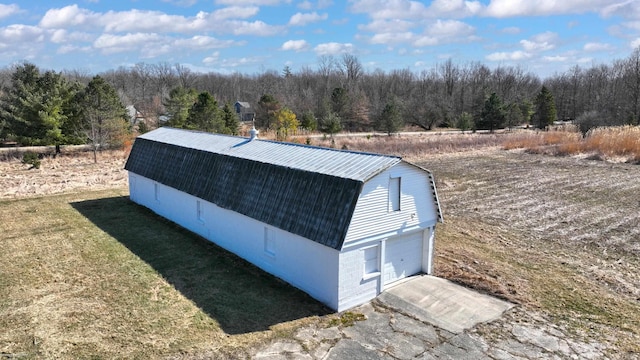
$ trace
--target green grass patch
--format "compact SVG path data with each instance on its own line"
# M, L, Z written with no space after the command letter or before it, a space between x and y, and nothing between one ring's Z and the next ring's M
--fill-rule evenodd
M358 321L362 321L366 320L366 316L364 314L347 311L342 314L338 317L332 318L327 325L332 326L338 326L349 327L354 325Z
M316 321L330 310L305 294L213 244L129 201L124 190L111 190L0 202L0 315L0 354L25 354L29 357L97 358L156 358L183 353L214 352L228 356L246 356L249 349L307 323Z

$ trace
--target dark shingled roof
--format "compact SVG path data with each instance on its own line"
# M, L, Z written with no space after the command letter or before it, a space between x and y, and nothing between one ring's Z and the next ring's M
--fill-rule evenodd
M341 151L260 140L248 141L242 138L162 128L137 138L126 164L125 169L228 209L335 249L341 250L359 194L365 181L400 161L399 157ZM332 175L330 163L325 160L327 156L334 157L336 173L343 173L345 164L339 160L350 159L349 166L354 162L369 168L366 174L361 173L355 178ZM309 164L297 169L294 163L286 167L285 157L297 158L296 153L319 157L314 166L324 167L317 171L308 170ZM190 137L197 143L205 139L212 143L220 142L226 145L216 150L216 145L207 146L207 150L186 146L184 141ZM246 151L256 145L260 151L259 160L248 158ZM233 156L234 148L245 147L240 156ZM275 163L268 162L269 154L262 151L270 149Z

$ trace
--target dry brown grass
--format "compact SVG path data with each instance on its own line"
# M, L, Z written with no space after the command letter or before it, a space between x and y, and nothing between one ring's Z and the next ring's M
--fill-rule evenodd
M93 190L127 186L127 176L124 167L128 153L122 150L103 151L98 154L98 163L94 163L92 153L85 151L70 151L64 150L62 154L55 157L47 155L43 158L39 169L30 169L30 165L22 164L20 153L3 153L5 161L0 161L0 199L20 198L34 196L40 196L61 193L76 190Z
M328 147L401 156L410 159L437 154L475 150L502 146L504 139L513 135L509 133L479 134L452 132L426 132L413 135L371 136L343 136L311 139L311 144Z
M596 128L589 132L584 142L584 150L589 151L597 152L609 157L621 156L624 157L630 157L635 160L640 160L640 127L626 126L622 127Z
M616 127L594 128L583 138L576 129L564 129L557 131L526 133L511 137L504 142L503 148L507 150L522 148L531 153L566 156L571 155L587 154L591 158L627 162L640 162L640 127L628 126Z

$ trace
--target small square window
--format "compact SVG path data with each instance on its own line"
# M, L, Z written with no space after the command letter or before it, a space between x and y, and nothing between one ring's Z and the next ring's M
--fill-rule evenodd
M375 273L379 272L378 249L378 245L373 247L370 247L363 250L364 256L364 275Z

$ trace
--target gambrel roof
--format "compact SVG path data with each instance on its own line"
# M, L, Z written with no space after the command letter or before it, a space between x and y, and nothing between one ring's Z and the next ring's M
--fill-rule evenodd
M356 203L364 182L401 161L399 157L341 150L255 139L175 129L163 127L137 137L126 164L125 169L228 209L336 249L341 249Z

